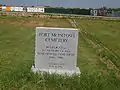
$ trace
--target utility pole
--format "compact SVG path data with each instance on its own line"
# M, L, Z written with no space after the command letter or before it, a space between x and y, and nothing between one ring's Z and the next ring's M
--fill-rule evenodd
M37 7L38 5L38 0L37 1Z

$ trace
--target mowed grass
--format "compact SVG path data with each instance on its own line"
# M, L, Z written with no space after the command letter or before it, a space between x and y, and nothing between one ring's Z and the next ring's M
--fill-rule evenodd
M80 26L85 29L89 32L96 36L96 38L100 40L101 42L105 44L106 48L107 47L114 52L120 57L120 21L114 20L115 21L109 20L104 21L106 20L75 20L79 23L78 24L82 25Z
M31 70L32 65L34 60L34 54L35 34L35 27L38 26L43 26L48 27L46 26L55 27L71 27L70 23L68 23L68 21L64 19L45 19L18 17L0 17L0 90L51 90L119 90L120 88L120 82L119 80L115 78L114 74L106 68L106 66L101 63L98 56L94 53L93 49L86 42L82 37L79 37L78 54L78 66L80 67L81 71L81 75L80 77L76 76L70 77L66 76L54 75L50 75L46 73L44 75L38 74L34 74Z

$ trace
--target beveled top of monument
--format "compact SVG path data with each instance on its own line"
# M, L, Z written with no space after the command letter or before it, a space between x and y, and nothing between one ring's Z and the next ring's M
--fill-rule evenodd
M78 31L78 29L72 28L60 28L48 27L36 27L36 30L43 29L41 28L46 29L48 29L59 30L57 29L62 30L73 30L74 32L74 30L77 31Z

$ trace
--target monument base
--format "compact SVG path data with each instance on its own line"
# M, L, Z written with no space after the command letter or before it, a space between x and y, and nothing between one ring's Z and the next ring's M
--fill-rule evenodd
M66 75L70 76L75 75L80 75L81 73L79 68L77 66L75 69L71 70L64 70L50 69L41 69L35 68L33 65L32 68L31 68L34 73L38 72L42 72L40 73L45 72L46 72L50 74L55 74Z

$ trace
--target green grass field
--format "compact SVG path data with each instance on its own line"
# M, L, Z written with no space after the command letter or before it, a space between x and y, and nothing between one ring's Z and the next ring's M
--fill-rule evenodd
M108 20L104 21L100 20L77 20L78 23L82 25L81 26L87 30L89 32L95 35L96 35L96 37L100 39L100 41L104 43L107 47L114 51L116 54L120 56L120 39L119 41L120 35L120 21L114 21Z
M108 59L111 60L116 66L116 67L120 69L120 44L119 40L120 34L120 29L119 31L120 25L119 27L120 21L118 20L86 20L88 19L84 20L79 20L77 19L76 21L79 26L81 29L82 30L87 32L88 33L86 37L91 40L98 45L98 44L102 46L101 47L97 47L101 50L104 50L101 53L97 50L100 54L101 55L104 57L105 56L107 56L107 61Z
M116 79L115 75L102 63L101 64L100 59L96 54L90 45L81 37L79 37L78 54L78 66L80 67L81 71L81 75L80 77L76 76L70 77L66 76L54 75L45 74L43 75L39 74L35 74L31 71L31 67L33 63L34 59L34 53L35 33L35 28L36 26L53 27L71 27L71 25L67 20L63 19L47 19L35 18L15 17L0 17L0 90L120 90L120 80ZM81 21L83 24L88 21ZM98 23L100 22L95 21ZM117 24L120 22L116 23Z

